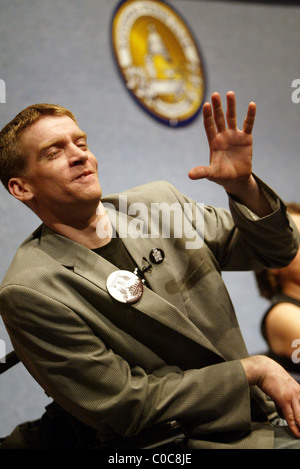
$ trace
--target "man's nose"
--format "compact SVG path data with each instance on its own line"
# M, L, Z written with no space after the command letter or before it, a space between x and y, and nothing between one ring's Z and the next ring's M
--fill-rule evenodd
M86 162L88 158L87 151L75 145L74 144L70 150L69 157L69 161L71 166L85 163Z

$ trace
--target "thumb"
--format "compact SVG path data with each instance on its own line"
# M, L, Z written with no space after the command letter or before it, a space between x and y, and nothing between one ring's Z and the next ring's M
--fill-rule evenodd
M211 166L198 166L190 170L188 174L189 178L194 180L199 179L208 178L212 176L212 171L210 167Z

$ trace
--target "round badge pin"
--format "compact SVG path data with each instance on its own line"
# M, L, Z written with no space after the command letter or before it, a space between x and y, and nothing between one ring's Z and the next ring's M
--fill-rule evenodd
M107 279L106 285L109 293L113 298L122 303L127 303L131 304L135 303L142 297L143 291L143 286L142 282L138 276L133 273L129 271L123 270L112 272Z
M151 262L155 264L160 264L164 259L165 255L163 250L159 248L153 248L150 252L149 257Z

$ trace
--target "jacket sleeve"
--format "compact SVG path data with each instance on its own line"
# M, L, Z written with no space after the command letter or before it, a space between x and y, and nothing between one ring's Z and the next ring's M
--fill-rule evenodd
M204 241L214 255L221 269L231 271L257 270L263 268L279 268L288 265L296 255L299 247L299 233L291 217L287 212L285 204L271 188L255 176L256 179L270 202L273 211L270 215L260 218L253 214L244 206L229 196L229 205L230 211L222 208L215 208L211 206L205 206L204 213ZM177 194L178 198L183 198L181 203L191 203L191 199ZM197 229L194 220L194 228Z

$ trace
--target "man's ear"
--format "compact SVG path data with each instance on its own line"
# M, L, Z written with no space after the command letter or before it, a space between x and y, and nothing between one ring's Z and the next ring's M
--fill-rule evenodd
M11 178L9 181L8 186L9 192L17 199L24 203L28 202L33 199L33 194L28 183L22 178Z

